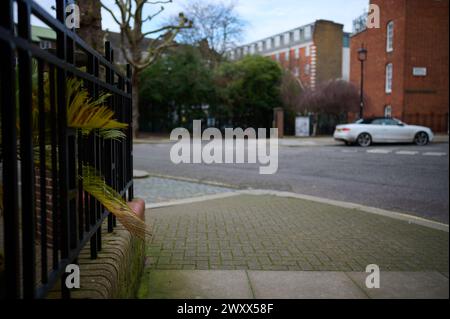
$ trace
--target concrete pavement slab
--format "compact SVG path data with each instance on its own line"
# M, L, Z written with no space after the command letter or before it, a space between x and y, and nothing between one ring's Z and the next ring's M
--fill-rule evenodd
M351 272L346 274L371 298L376 299L449 299L449 283L448 278L437 272L380 272L380 289L368 289L365 284L368 273Z
M212 271L190 270L151 270L144 278L139 295L140 298L157 299L250 299L254 297L245 271L232 271L220 270Z
M249 271L248 273L255 297L258 299L366 299L367 295L359 288L352 281L344 272L309 272L287 271Z

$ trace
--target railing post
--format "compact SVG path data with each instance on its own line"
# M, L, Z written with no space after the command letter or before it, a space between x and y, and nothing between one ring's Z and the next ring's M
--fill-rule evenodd
M0 41L0 81L0 98L1 116L2 146L3 166L2 170L3 178L3 216L5 225L4 229L5 285L4 296L9 299L14 299L19 298L21 294L20 287L20 270L19 221L18 210L18 182L17 159L16 155L17 149L16 114L16 87L15 56L12 42ZM14 31L13 8L13 0L5 0L2 5L2 10L0 10L0 26L9 31L12 37Z
M112 154L112 141L105 141L105 157L104 155L105 162L105 179L107 184L111 186L112 184L113 157ZM111 45L109 41L105 41L105 58L108 62L112 62L112 54ZM106 83L113 84L113 72L107 65L106 70ZM113 215L109 212L108 219L108 232L112 233L113 229ZM108 99L110 105L108 106L113 107L114 97Z
M35 223L34 168L32 120L32 74L31 55L27 50L18 49L20 94L19 93L20 122L20 146L21 166L22 224L23 280L23 297L30 299L35 297L35 283L36 279L35 268ZM31 24L30 26L31 12L30 7L28 2L24 0L18 1L18 33L19 37L29 41L31 37Z
M128 123L129 127L128 126L127 149L128 159L130 164L128 170L129 178L132 182L133 178L133 122L133 118L132 99L128 99L125 106L129 115L128 119ZM131 85L132 72L131 65L127 64L126 70L127 82L126 89L127 87L127 93L132 97L132 83ZM134 196L134 184L132 183L129 189L128 193L129 201L133 200Z
M59 167L59 179L60 201L59 207L60 213L60 241L61 259L65 259L69 256L70 248L69 231L70 227L69 222L70 207L68 195L69 189L69 175L68 177L69 163L68 144L69 144L67 131L66 86L66 70L57 68L57 93L58 117ZM67 39L65 31L57 31L57 56L65 62L67 58ZM65 24L65 16L66 0L56 0L56 14L57 18L61 23ZM70 292L65 285L65 275L63 275L61 282L61 289L63 298L70 298Z

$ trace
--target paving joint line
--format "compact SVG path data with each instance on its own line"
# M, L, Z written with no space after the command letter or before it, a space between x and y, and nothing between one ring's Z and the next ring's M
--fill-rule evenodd
M253 299L257 299L256 298L253 286L252 285L248 272L248 270L245 270L246 275L248 283L249 284L250 290L252 294Z
M344 272L344 275L348 278L349 278L352 283L369 299L372 299L366 291L360 287L360 285L355 282L355 280L347 273L349 272Z

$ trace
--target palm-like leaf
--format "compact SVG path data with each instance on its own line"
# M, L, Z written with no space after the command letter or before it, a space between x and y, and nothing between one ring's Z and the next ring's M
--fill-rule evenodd
M83 189L98 200L109 211L115 215L128 231L140 238L145 239L146 236L151 234L146 225L127 204L122 198L114 189L107 185L100 173L90 166L83 166L83 176L79 177L83 180Z
M123 132L116 132L112 134L112 130L121 130L128 127L127 123L122 123L114 119L115 112L104 105L107 98L111 96L110 94L102 94L99 98L94 100L89 98L88 91L84 88L82 88L81 82L73 78L69 79L67 84L68 106L67 114L68 126L74 128L81 129L84 134L89 134L93 129L109 130L109 135L113 135L114 138L123 137Z

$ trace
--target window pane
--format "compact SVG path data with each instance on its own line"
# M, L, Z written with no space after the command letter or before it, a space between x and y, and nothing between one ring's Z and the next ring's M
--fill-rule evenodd
M389 105L385 107L385 117L391 117L392 115L392 107Z
M388 23L387 28L387 52L389 52L393 51L393 46L394 28L394 22L392 21Z
M306 26L304 30L305 30L304 33L305 31L304 37L305 35L305 39L307 39L311 38L311 26Z
M392 64L388 64L386 67L386 93L391 93L392 91L393 72L393 68Z

